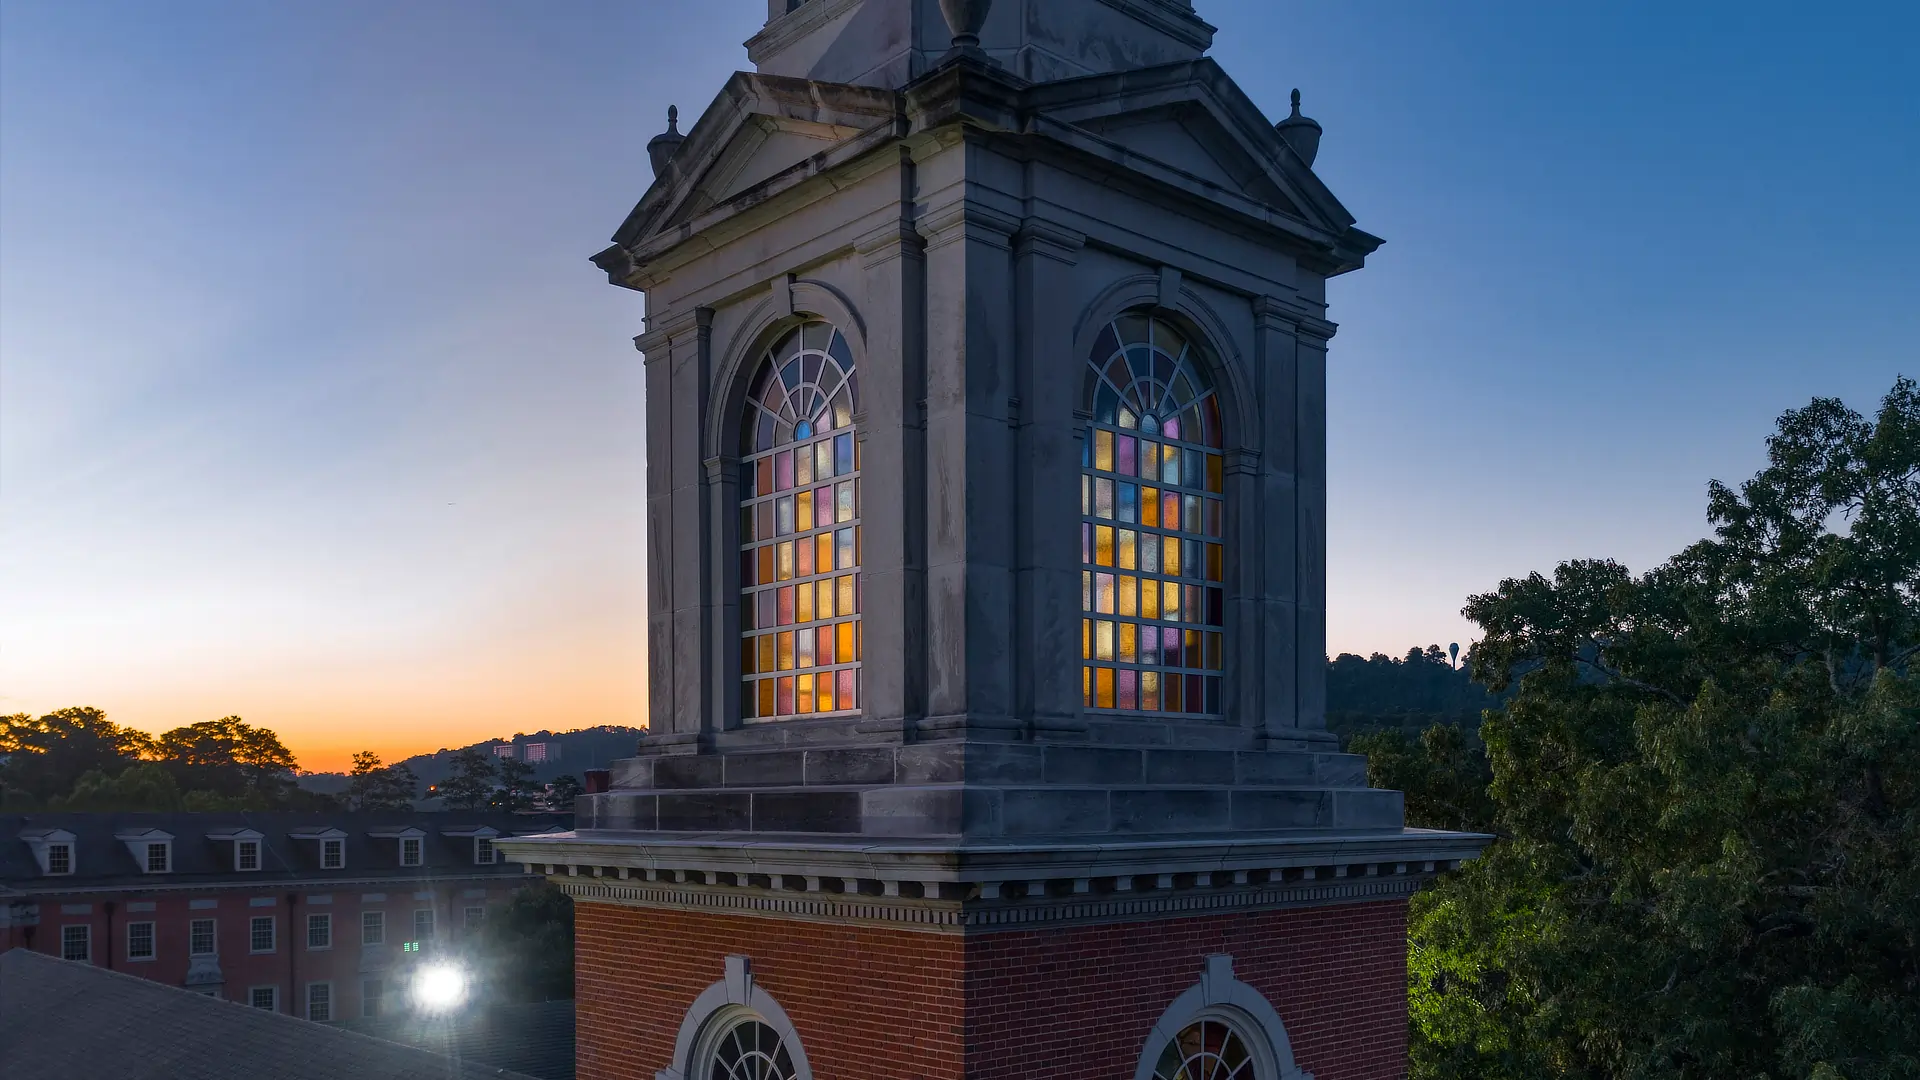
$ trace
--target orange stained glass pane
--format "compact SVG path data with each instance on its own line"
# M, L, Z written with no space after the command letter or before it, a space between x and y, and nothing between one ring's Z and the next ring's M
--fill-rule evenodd
M1223 458L1218 455L1208 454L1206 467L1207 473L1207 488L1210 492L1219 493L1223 492Z
M824 672L818 675L816 679L816 711L825 713L835 711L833 687L834 680L832 674Z
M794 711L794 679L790 677L782 677L777 680L778 715L792 715Z
M795 543L796 565L796 576L801 577L811 576L815 572L814 561L815 546L810 540L800 540Z
M1166 483L1180 483L1180 448L1170 445L1161 446L1162 457L1161 480Z
M795 679L797 692L796 713L801 714L808 714L814 711L814 697L813 693L814 679L812 675L801 675Z
M1180 605L1181 589L1178 584L1171 582L1161 582L1162 593L1161 618L1171 621L1179 621L1181 609Z
M814 583L815 599L815 617L819 619L826 619L834 617L834 587L831 579L823 579Z
M856 624L852 622L840 622L833 627L836 638L836 655L840 658L838 662L847 663L857 659L857 654L855 650L855 637L854 632Z
M760 680L757 685L757 702L756 716L763 717L771 717L776 715L775 689L775 679L769 678Z
M1095 625L1095 641L1094 658L1099 660L1110 661L1114 660L1114 623L1107 620L1096 620Z
M1093 707L1093 668L1089 666L1083 666L1083 705L1088 708Z
M1219 582L1223 581L1223 545L1217 544L1207 544L1207 576L1210 581Z
M1178 530L1180 526L1180 499L1178 495L1172 492L1163 492L1161 497L1162 507L1160 518L1160 527L1170 530Z
M855 651L853 660L861 660L864 646L864 628L862 623L855 622Z
M815 594L814 588L809 584L802 584L796 588L797 597L795 621L801 623L810 622L814 620L813 602Z
M1169 537L1161 537L1162 551L1161 565L1163 573L1173 576L1179 576L1181 572L1181 549L1180 542L1177 538Z
M758 673L767 673L777 670L776 636L772 634L764 634L757 639L758 655L759 659L755 669Z
M1141 523L1151 527L1159 527L1160 492L1158 488L1144 486L1141 490Z
M1097 565L1110 567L1114 565L1115 529L1111 526L1100 525L1094 527L1094 561Z
M757 654L755 639L750 637L741 639L741 668L742 674L751 674L755 673Z
M793 632L789 631L783 631L778 634L777 650L778 654L778 670L791 670L795 667Z
M1191 668L1201 668L1204 663L1202 632L1197 630L1186 630L1184 634L1184 651L1187 658L1186 667Z
M1160 618L1160 586L1158 582L1150 579L1143 579L1141 584L1140 615L1145 618L1154 619Z
M835 579L836 597L835 610L842 616L850 615L855 613L854 602L854 579L852 575L844 575Z
M1114 671L1110 668L1096 668L1095 673L1095 707L1109 709L1114 708Z
M1121 662L1130 663L1138 663L1137 642L1137 625L1129 622L1123 622L1118 625L1118 658Z
M1117 580L1116 613L1123 616L1134 616L1139 612L1136 600L1138 579L1130 575L1120 575Z
M1136 565L1136 555L1135 548L1136 534L1134 530L1128 529L1117 530L1118 545L1117 564L1120 569L1134 569Z
M811 526L813 521L813 491L800 491L796 497L795 519L797 523L796 530L803 530Z
M834 558L833 539L830 533L822 533L814 538L815 552L815 573L825 573L834 569Z
M854 565L858 566L862 557L863 547L863 526L856 526L854 530Z
M794 575L795 560L794 555L794 543L790 541L785 541L778 544L775 549L776 579L780 581L790 580Z
M827 666L836 663L835 656L835 634L833 626L820 626L813 631L816 639L815 648L815 663L820 666Z
M1114 459L1115 445L1113 433L1103 430L1096 430L1094 434L1094 462L1097 469L1110 472L1114 470Z
M854 444L854 467L857 472L861 467L863 443L863 439L856 438Z
M770 545L757 549L757 571L755 579L760 584L770 583L774 581L774 547Z
M1083 659L1092 659L1092 620L1082 619L1082 650Z
M1140 673L1141 683L1141 709L1148 711L1159 711L1161 707L1160 696L1160 673L1153 671L1144 671Z
M773 473L773 460L770 456L759 460L756 464L756 474L755 495L761 495L771 494L774 488Z

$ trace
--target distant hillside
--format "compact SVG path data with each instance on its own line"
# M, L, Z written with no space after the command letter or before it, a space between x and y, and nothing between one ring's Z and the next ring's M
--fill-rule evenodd
M561 775L581 776L583 770L605 768L615 759L635 756L637 739L644 733L643 729L613 726L601 726L557 733L545 730L492 738L470 745L492 756L494 747L507 743L523 746L529 743L559 744L559 760L535 764L534 780L545 783ZM400 762L414 771L424 787L437 784L449 777L453 756L467 747L454 747L407 758ZM315 773L300 776L300 785L308 790L323 793L344 792L347 782L342 773Z
M1368 657L1345 653L1328 662L1327 711L1329 729L1343 736L1371 730L1398 728L1413 736L1434 723L1457 724L1473 732L1479 728L1482 710L1499 707L1504 698L1491 694L1470 679L1464 654L1457 668L1438 645L1411 649L1403 659L1376 653Z

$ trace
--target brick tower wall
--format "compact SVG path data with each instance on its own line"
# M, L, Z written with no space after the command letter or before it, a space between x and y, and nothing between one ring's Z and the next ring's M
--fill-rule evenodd
M693 998L721 976L726 954L751 956L755 981L780 1001L800 1034L817 1080L1109 1080L1131 1078L1150 1027L1176 996L1197 982L1208 954L1232 954L1236 976L1261 991L1282 1016L1299 1066L1322 1080L1399 1080L1406 1068L1406 902L1389 902L961 936L873 927L817 924L756 917L637 909L586 902L577 907L578 1076L583 1080L648 1080L670 1060L677 1031Z

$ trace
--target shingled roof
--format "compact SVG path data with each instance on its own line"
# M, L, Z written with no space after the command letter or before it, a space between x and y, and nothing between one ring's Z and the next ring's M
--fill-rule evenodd
M0 954L0 1075L12 1080L63 1080L93 1076L130 1080L259 1080L531 1080L525 1076L210 997L88 965L66 962L22 948Z

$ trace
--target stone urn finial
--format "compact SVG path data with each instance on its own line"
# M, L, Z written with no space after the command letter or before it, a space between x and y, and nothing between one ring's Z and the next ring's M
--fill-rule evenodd
M656 179L662 176L668 164L680 146L685 140L685 136L677 131L678 110L676 105L668 108L668 130L650 140L647 147L653 171Z
M1296 87L1291 94L1292 110L1290 116L1276 125L1276 130L1308 167L1312 167L1316 157L1323 129L1319 123L1302 115L1300 110L1301 93Z
M952 47L954 51L964 51L977 50L980 46L980 32L987 18L991 5L991 0L940 0L940 7L952 34Z

